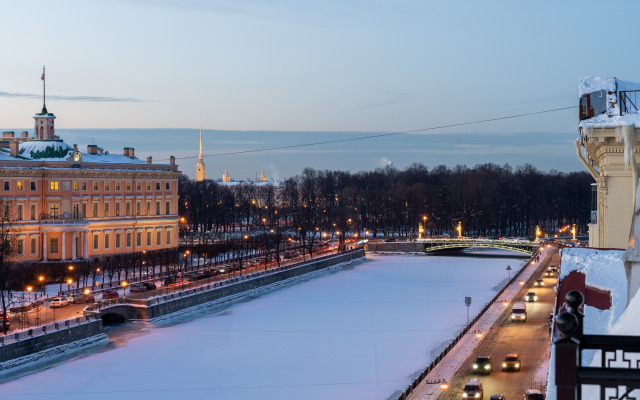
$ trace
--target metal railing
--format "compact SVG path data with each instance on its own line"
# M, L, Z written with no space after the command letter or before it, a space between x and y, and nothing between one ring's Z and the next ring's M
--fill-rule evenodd
M556 349L556 372L557 398L565 400L577 400L582 398L582 385L594 385L598 387L600 398L612 400L619 399L634 399L638 397L629 397L632 391L640 389L640 336L594 335L583 335L583 315L578 310L584 301L583 294L575 289L566 294L566 300L570 311L559 314L556 318L556 324L561 336L555 343ZM588 367L582 365L582 350L600 350L600 365Z
M86 323L99 318L94 315L86 315L88 316L78 317L70 319L58 321L51 323L34 327L12 331L10 334L0 336L0 345L3 345L37 336L42 335Z
M631 90L627 91L620 91L619 94L620 112L620 116L633 113L638 113L638 106L637 108L638 100L638 95L640 90Z

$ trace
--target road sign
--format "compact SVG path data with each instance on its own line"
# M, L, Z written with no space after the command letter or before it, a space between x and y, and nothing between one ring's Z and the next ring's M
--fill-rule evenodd
M465 304L468 308L471 304L471 297L465 297Z

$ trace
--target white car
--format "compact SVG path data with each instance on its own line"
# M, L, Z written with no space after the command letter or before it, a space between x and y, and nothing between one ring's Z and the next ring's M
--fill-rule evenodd
M63 307L68 305L69 304L69 300L67 298L59 297L55 297L57 298L53 298L50 302L50 308Z

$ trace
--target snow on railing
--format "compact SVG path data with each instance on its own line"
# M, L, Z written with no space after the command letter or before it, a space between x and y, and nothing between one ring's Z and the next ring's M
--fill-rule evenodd
M98 319L98 316L91 316L89 315L84 317L79 317L39 326L14 331L10 334L0 336L0 345L3 345L37 336L43 335L71 327L80 325Z

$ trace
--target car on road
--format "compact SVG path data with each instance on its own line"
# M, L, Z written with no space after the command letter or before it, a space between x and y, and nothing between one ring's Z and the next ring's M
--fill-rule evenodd
M502 371L520 371L521 366L521 362L517 353L509 353L511 354L507 354L502 364Z
M530 302L536 302L538 298L535 292L528 292L525 296L525 301Z
M156 284L152 282L142 282L141 284L148 290L146 291L155 290L156 288Z
M539 287L545 286L544 285L544 280L542 279L536 279L535 283L534 281L534 286Z
M479 356L475 361L472 366L473 372L477 374L491 374L493 367L490 356Z
M63 297L56 297L50 300L50 308L64 307L65 306L69 305L69 301L67 298Z
M505 399L504 395L500 394L493 394L492 396L491 394L490 400L505 400Z
M83 293L82 296L85 303L91 303L95 302L95 298L93 294L89 293Z
M130 290L129 288L130 293L139 293L146 292L147 290L145 286L143 284L139 283L135 283L130 285Z
M513 322L526 322L527 317L526 304L527 303L521 302L515 302L512 308L511 316L510 320Z
M472 379L468 380L463 389L462 398L465 399L483 399L483 387L482 382L478 379Z
M554 265L552 265L548 268L553 272L556 273L558 272L558 268Z
M544 275L546 276L544 277L553 277L554 273L551 269L552 268L550 268L546 270Z
M102 299L107 299L118 298L119 296L119 295L116 290L111 289L109 289L102 292Z
M540 390L536 389L530 389L525 392L525 393L523 397L523 400L545 400L545 395Z
M71 294L67 296L67 300L72 304L84 303L85 301L82 295L83 294Z

